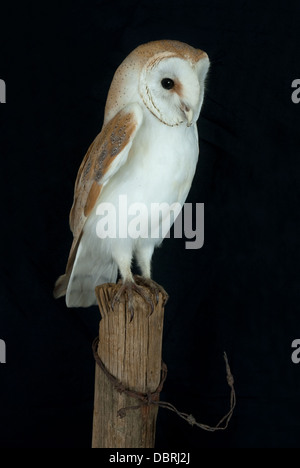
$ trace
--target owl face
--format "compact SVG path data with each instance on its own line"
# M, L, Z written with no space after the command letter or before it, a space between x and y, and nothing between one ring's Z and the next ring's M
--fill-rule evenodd
M164 53L163 56L158 55L150 60L144 67L140 76L139 89L140 96L148 110L163 123L169 126L177 126L183 123L190 127L198 118L203 100L204 88L204 80L210 63L207 57L193 64L182 58L171 56L167 56Z
M138 101L141 106L146 106L146 112L150 112L164 124L169 126L192 125L198 118L203 100L205 79L209 66L209 60L207 54L201 50L193 48L187 44L176 41L164 40L151 42L139 46L128 55L118 68L115 74L109 91L105 109L104 126L122 109L129 104Z

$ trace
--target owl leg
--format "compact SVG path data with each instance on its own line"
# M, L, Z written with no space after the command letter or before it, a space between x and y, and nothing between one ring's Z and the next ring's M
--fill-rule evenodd
M154 249L154 245L148 242L144 245L139 245L139 246L136 251L136 258L141 271L143 277L150 279L151 277L151 261Z
M165 301L163 305L167 302L168 295L164 289L157 283L151 279L151 261L154 249L154 245L146 243L148 244L141 246L136 252L136 256L139 266L141 270L142 276L137 275L136 274L134 278L137 285L143 286L149 289L151 293L155 298L157 306L159 299L159 293L161 293L164 298L166 297Z
M132 321L134 314L134 293L139 294L149 305L151 309L151 315L154 310L154 305L151 297L146 292L144 287L135 283L131 270L131 257L122 255L116 259L122 279L122 283L120 287L112 300L111 306L114 311L115 304L120 301L121 297L125 295L126 302L126 306L130 312L130 321Z

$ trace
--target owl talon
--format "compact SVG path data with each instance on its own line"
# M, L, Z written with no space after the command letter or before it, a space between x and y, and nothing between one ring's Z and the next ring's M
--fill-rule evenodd
M137 275L134 277L136 284L148 288L155 297L156 303L155 305L157 306L159 302L159 295L161 292L161 294L163 298L163 305L164 307L167 302L169 297L167 293L162 286L161 286L150 278L145 278L139 275ZM153 311L152 312L150 315L152 315Z
M134 282L126 281L120 285L120 287L118 291L113 298L111 303L111 307L114 312L115 303L120 302L121 298L124 294L126 307L130 313L130 322L134 319L134 292L140 295L150 307L151 311L149 315L150 317L154 311L155 306L152 299L144 290L144 288Z

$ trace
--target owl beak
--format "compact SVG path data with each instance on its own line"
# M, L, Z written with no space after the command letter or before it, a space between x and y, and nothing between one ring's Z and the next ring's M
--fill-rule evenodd
M182 104L181 109L182 111L185 115L187 122L187 127L190 127L193 123L193 114L194 116L193 110L189 108L186 104Z

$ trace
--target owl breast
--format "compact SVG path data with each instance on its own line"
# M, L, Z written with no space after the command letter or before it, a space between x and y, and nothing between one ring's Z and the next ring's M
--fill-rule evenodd
M198 139L196 126L190 127L183 125L176 127L169 127L163 124L151 114L145 118L141 127L135 138L126 163L118 171L114 176L110 178L103 188L93 211L87 221L84 231L83 242L88 235L89 238L85 244L93 247L96 251L103 246L96 235L99 218L99 204L109 204L104 207L110 206L112 212L116 213L116 224L122 217L122 223L128 224L132 218L131 208L141 204L144 208L141 215L147 218L147 222L151 225L153 213L153 207L164 203L170 206L176 202L183 206L191 185L195 171L198 157ZM105 246L106 251L112 252L115 247L119 237L119 224L116 230L116 239L106 239ZM159 245L163 236L159 235L159 238L151 238L151 243ZM134 250L137 239L128 238L127 240ZM124 213L124 200L126 200L126 208ZM146 241L150 241L150 233ZM123 246L126 240L122 239Z
M132 202L153 203L167 203L171 204L177 202L183 204L190 188L195 171L198 157L198 138L196 126L190 127L183 125L172 127L163 124L149 112L144 119L142 126L135 139L127 162L115 176L115 180L111 181L113 187L118 188L119 192L123 190L129 197L133 196Z

